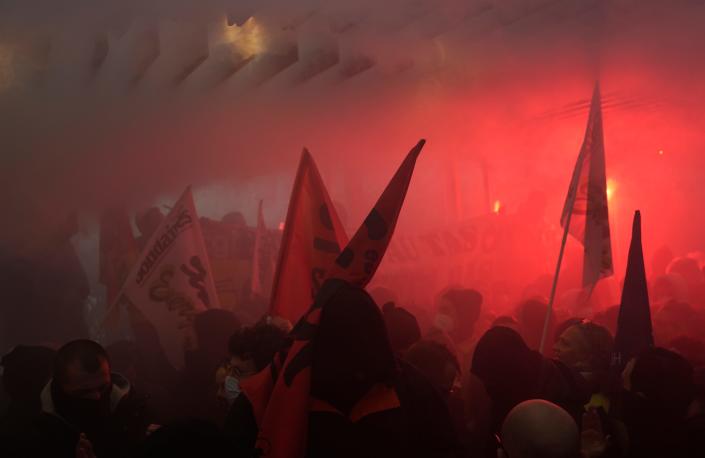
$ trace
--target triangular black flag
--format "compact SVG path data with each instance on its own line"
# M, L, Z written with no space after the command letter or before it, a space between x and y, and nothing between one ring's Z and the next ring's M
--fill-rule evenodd
M629 360L654 345L650 309L641 238L641 217L640 212L636 211L634 216L631 242L625 279L620 306L615 342L613 366L623 368Z

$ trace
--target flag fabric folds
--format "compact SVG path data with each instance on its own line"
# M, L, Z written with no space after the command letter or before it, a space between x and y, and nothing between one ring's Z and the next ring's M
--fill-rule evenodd
M184 351L194 347L193 320L198 313L211 308L220 308L199 221L190 189L188 187L151 237L132 269L117 299L112 308L132 307L155 327L162 346L172 365L179 370L184 364Z
M331 266L343 247L347 244L347 237L311 154L305 148L301 157L288 208L270 303L270 315L284 318L295 324L306 313L312 302L326 275L326 270Z
M371 279L379 265L392 237L408 188L415 166L416 161L426 141L421 140L409 153L393 177L362 225L355 234L337 259L329 277L342 279L359 286L364 287Z
M621 300L615 342L613 364L622 368L629 360L650 347L654 345L650 308L641 237L641 217L640 212L636 211L634 216L631 242L629 250L627 268Z
M312 344L320 318L321 309L338 290L343 281L363 287L369 282L377 269L391 240L414 168L416 160L424 144L422 139L410 152L359 229L337 258L325 278L341 280L327 281L319 291L306 314L297 324L291 333L292 343L288 349L276 355L271 365L265 370L242 382L243 391L251 403L259 429L257 447L263 455L273 458L300 458L305 455L310 393Z
M573 174L561 217L561 227L569 226L568 231L584 246L583 288L592 288L600 279L613 275L613 265L609 223L605 157L599 85L595 85L587 127L584 139Z

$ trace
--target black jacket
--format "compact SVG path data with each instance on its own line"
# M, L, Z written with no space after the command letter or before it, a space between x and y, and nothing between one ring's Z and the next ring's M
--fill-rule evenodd
M377 385L354 407L350 416L346 416L322 401L313 400L309 416L309 422L306 458L336 457L341 458L388 458L400 456L408 457L441 458L454 456L457 444L454 428L446 405L441 396L425 378L412 367L403 364L394 383L389 386ZM258 430L249 400L242 394L235 402L230 410L226 423L226 431L236 445L236 456L250 457L259 455L254 449Z
M111 412L104 424L94 432L86 433L93 446L94 452L98 458L119 458L128 457L145 438L148 424L145 414L147 401L133 391L128 381L119 375L113 373L113 388L111 392ZM50 382L42 393L42 412L34 422L32 430L28 432L23 443L24 453L16 456L37 457L75 458L76 447L81 431L65 419L56 411L51 393Z

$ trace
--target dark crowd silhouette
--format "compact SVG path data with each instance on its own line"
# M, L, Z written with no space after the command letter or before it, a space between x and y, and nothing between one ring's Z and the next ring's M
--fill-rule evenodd
M684 257L673 260L650 280L654 343L627 360L620 361L615 351L619 306L606 307L588 319L570 315L569 309L559 307L551 313L549 340L542 355L538 350L547 302L538 296L519 302L511 314L496 315L477 290L451 287L441 292L434 308L375 301L367 291L345 282L325 303L310 355L311 381L305 457L705 457L705 344L702 333L705 316L705 280L696 260ZM0 445L3 457L92 457L221 456L244 457L268 456L261 442L253 405L240 384L262 371L272 370L271 361L292 343L291 324L268 316L246 326L229 310L209 310L198 315L194 322L198 345L186 354L184 369L176 371L168 362L154 330L147 322L135 323L133 337L103 346L89 339L76 339L62 345L16 345L2 357L2 417L0 421Z

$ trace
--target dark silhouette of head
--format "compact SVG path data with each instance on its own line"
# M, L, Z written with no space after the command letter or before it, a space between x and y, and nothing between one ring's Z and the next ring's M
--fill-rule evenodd
M137 227L144 238L149 239L159 226L165 217L158 207L151 207L141 212L136 216L135 221Z
M393 303L389 302L383 306L383 314L390 342L395 353L402 354L421 339L421 333L419 325L414 315L405 309L397 307Z
M446 346L438 342L429 340L421 340L413 345L405 355L404 359L419 370L441 393L447 396L450 393L455 381L460 374L460 366L456 357Z
M655 347L644 351L636 360L630 376L631 391L640 395L658 415L662 416L664 420L684 418L686 411L694 396L695 388L693 381L693 369L691 364L679 354L663 348Z
M341 411L348 411L375 383L387 383L392 381L396 373L396 360L387 336L385 323L379 308L364 290L339 280L328 280L320 290L327 290L336 283L337 288L328 301L322 307L320 322L313 344L311 392L313 396L329 402Z
M471 337L473 334L475 326L480 316L482 307L483 299L482 295L478 291L471 289L460 289L452 288L441 294L438 315L445 315L451 323L449 328L444 330L453 338L455 342L461 342Z
M506 315L501 315L495 319L492 323L490 327L495 327L500 326L509 328L514 330L520 333L519 324L513 317Z
M541 367L541 356L536 352L531 350L517 332L509 328L498 326L490 329L482 336L478 342L473 356L471 372L483 382L487 393L492 402L492 422L493 428L497 429L510 409L521 402L536 397L538 375Z
M547 304L542 300L534 299L530 299L519 304L516 311L516 317L519 323L524 339L529 347L535 350L539 347L545 320L547 308ZM550 338L554 324L554 316L552 312L549 322L549 327L547 335Z
M235 332L230 338L228 343L228 347L231 358L235 357L245 361L251 361L255 370L259 371L265 368L272 360L276 352L280 350L286 342L287 337L287 333L280 328L271 324L259 323L253 326L243 328Z
M569 328L574 325L582 323L584 320L583 318L571 317L557 324L555 327L553 335L553 343L557 342L562 334Z
M19 408L29 413L38 412L40 408L39 395L50 378L56 352L46 347L34 346L17 346L2 358L0 364L3 368L2 380L4 389L15 408Z
M578 427L570 414L557 405L547 401L535 399L522 402L510 411L503 424L501 434L503 447L509 458L576 458L580 457L580 435Z
M683 335L673 339L668 345L669 349L681 355L694 367L705 367L705 341L689 336Z
M86 431L92 430L110 414L110 395L112 391L112 383L110 363L106 351L98 343L88 340L77 340L68 343L58 350L56 355L51 386L52 398L56 411L70 423Z
M239 227L246 227L247 225L246 220L241 212L235 211L225 214L221 220L224 223Z
M586 379L595 384L595 389L605 388L608 380L614 343L614 339L606 328L591 322L581 321L566 328L561 334L554 345L554 351L557 359L567 366L581 372Z

